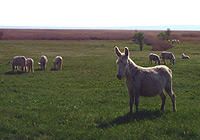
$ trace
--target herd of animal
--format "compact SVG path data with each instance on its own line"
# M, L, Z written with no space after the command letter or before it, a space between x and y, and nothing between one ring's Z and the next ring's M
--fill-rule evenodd
M14 70L18 71L18 66L22 67L21 68L21 72L27 72L27 68L29 73L31 71L33 74L34 72L34 60L31 58L27 58L24 56L15 56L13 59L13 61L11 61L13 73L14 72L16 71ZM62 64L63 60L61 56L56 56L53 62L53 65L54 69L59 70L63 69L62 68ZM40 63L39 61L38 63L41 67L42 70L46 70L46 66L48 61L47 57L44 55L42 55L40 59Z
M31 58L27 58L24 56L15 56L13 59L13 61L11 61L13 73L15 70L18 71L18 66L21 66L21 72L27 72L27 68L29 73L31 71L33 74L34 72L34 60ZM173 64L174 66L175 57L173 53L171 52L165 52L165 51L161 53L161 57L160 58L157 54L151 53L149 55L149 64L152 64L152 61L155 61L155 65L156 64L160 65L161 64L161 60L166 64L165 60L168 59L170 60L170 64ZM62 68L62 64L63 60L61 56L56 56L53 62L53 65L54 69L59 70L63 69ZM42 55L39 62L38 63L41 67L42 70L46 70L46 65L48 61L47 57L44 55ZM191 58L183 53L182 54L182 59L189 59Z
M157 54L151 53L149 55L149 64L152 64L152 61L155 61L155 64L159 63L157 64L160 65L161 59L164 63L165 64L166 64L165 60L168 59L170 60L170 64L173 64L174 66L175 58L175 57L173 53L171 52L167 52L165 51L161 53L161 57L160 58ZM184 54L183 52L182 55L182 59L190 59L190 57L189 56Z
M115 48L115 52L118 57L118 59L116 63L118 64L118 70L117 77L120 81L124 76L126 79L126 84L130 97L130 112L132 112L132 108L135 101L136 108L136 112L140 111L139 110L138 105L139 107L139 96L149 97L159 95L162 101L161 110L165 110L164 109L166 98L164 91L165 90L170 97L173 104L173 110L176 111L176 106L175 95L172 89L172 71L168 67L164 65L160 65L161 60L166 64L165 60L168 59L170 60L170 64L174 65L175 57L173 53L171 52L167 52L165 51L161 53L161 57L160 57L156 54L150 53L149 56L149 63L152 64L152 61L155 61L155 64L158 63L158 66L150 67L146 68L136 65L129 57L129 50L126 46L123 53L122 54L116 45ZM25 56L15 56L11 62L12 63L12 67L13 73L16 69L18 72L18 66L21 66L21 71L23 72L27 72L27 68L29 73L30 71L34 74L34 60L31 58L25 58ZM54 69L59 70L63 69L62 68L62 64L63 60L61 56L56 56L53 62L53 65ZM48 61L47 57L43 54L40 58L40 62L37 63L40 65L42 70L46 70L46 65ZM182 54L182 59L189 59L191 58L183 53Z
M173 44L178 43L176 44L180 44L180 40L178 39L171 39L173 40L168 40L169 44L171 42Z

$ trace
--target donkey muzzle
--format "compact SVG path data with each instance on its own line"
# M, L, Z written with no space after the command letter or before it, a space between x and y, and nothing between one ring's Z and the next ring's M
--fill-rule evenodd
M121 75L117 75L117 77L120 81L122 78L122 76Z

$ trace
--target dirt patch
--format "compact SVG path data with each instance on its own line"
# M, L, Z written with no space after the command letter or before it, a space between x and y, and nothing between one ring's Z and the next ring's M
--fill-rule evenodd
M165 41L158 39L157 36L153 36L149 34L145 34L145 42L147 45L151 45L152 47L152 51L165 51L172 48L173 46Z

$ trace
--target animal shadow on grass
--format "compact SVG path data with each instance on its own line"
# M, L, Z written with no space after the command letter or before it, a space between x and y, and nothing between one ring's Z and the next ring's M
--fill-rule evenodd
M130 112L122 116L120 116L109 122L100 124L98 127L102 129L107 128L110 126L117 125L125 124L136 121L140 121L145 119L149 120L153 120L159 118L161 118L163 115L162 111L151 111L143 110L145 111L141 111L138 113L130 113Z
M35 71L44 71L46 70L40 69L35 69ZM58 71L54 68L51 68L50 71Z
M43 71L43 69L35 69L35 71Z
M24 74L24 72L16 71L18 72L8 71L10 72L5 72L6 75L13 75L20 74Z
M51 68L50 71L57 71L57 69L53 68Z

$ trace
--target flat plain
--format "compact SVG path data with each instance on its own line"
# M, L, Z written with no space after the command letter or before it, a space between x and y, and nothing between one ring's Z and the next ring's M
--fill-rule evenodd
M173 48L167 51L173 52L176 58L175 65L166 64L173 71L173 89L176 95L177 112L173 112L171 101L167 94L166 106L164 111L160 111L161 101L159 96L148 98L140 97L139 114L129 114L129 97L124 80L119 81L116 77L117 69L116 61L117 57L114 52L114 46L117 45L122 52L125 46L129 47L131 59L138 65L146 67L150 67L148 56L151 52L156 53L160 55L161 51L151 51L152 47L144 45L144 51L139 51L139 46L130 40L97 40L92 40L0 40L0 137L2 140L9 139L21 140L32 139L97 139L152 139L156 140L177 139L184 140L195 139L199 139L200 135L200 119L199 115L200 97L200 43L197 41L182 42L179 44L175 44ZM22 55L33 58L35 62L34 68L36 73L13 73L11 66L8 62L16 55ZM53 71L53 59L58 55L63 56L63 67L62 71ZM40 67L37 63L43 54L48 57L47 70L41 72ZM184 53L192 58L188 60L181 59L181 54Z

